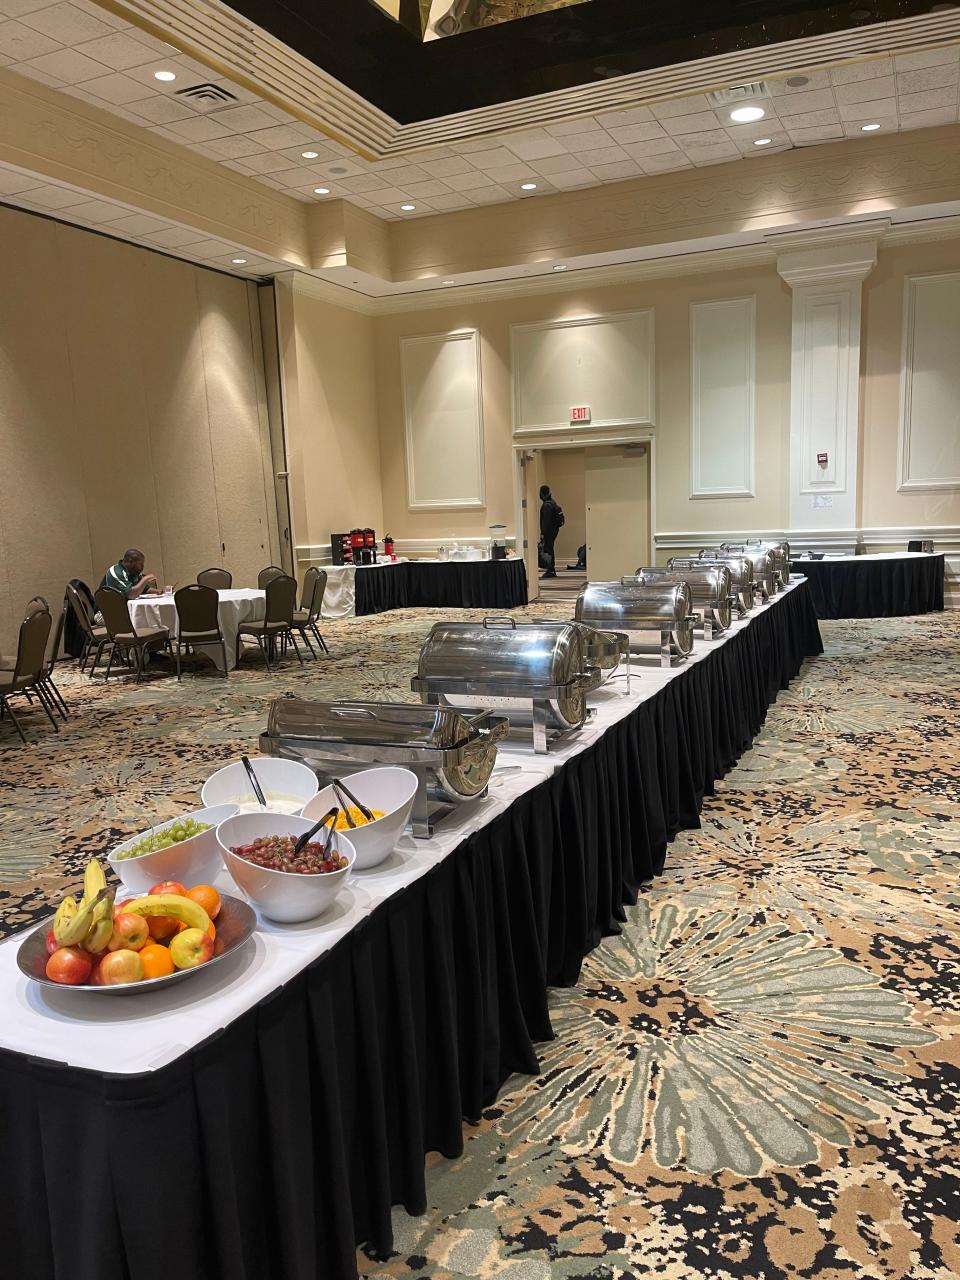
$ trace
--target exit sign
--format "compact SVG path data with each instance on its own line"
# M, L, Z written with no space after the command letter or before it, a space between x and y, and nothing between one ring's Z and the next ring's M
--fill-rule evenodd
M589 406L576 406L570 408L570 423L589 423L591 420L591 411Z

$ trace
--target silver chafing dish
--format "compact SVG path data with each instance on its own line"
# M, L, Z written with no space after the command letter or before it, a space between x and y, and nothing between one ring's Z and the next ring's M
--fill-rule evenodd
M585 647L585 656L588 664L599 668L602 684L613 677L622 663L625 668L628 694L630 690L630 654L629 637L623 632L600 630L577 621L561 622L544 619L534 619L532 624L540 626L573 626L581 633Z
M496 761L497 743L509 733L509 720L484 710L471 714L416 704L352 701L324 702L285 697L271 703L266 731L259 737L260 750L266 754L297 760L311 767L325 786L333 776L342 777L375 765L398 765L414 771L419 781L412 817L415 836L425 838L432 834L434 820L458 804L486 795L488 782Z
M661 666L670 667L675 659L684 660L692 650L696 618L693 614L690 587L685 583L642 583L633 578L619 581L588 583L578 594L575 610L575 620L597 628L611 629L627 634L631 651L659 653Z
M482 707L508 711L511 723L532 725L535 751L542 753L548 750L548 730L564 733L580 728L587 717L586 694L601 684L601 669L587 660L584 632L570 624L529 624L518 626L513 618L486 618L482 623L442 622L434 625L421 650L417 673L410 685L424 703L461 708Z
M730 570L725 565L716 563L706 566L702 565L693 569L665 566L645 566L637 569L637 580L644 583L683 582L690 588L692 611L697 615L698 625L702 630L706 640L712 640L715 632L720 635L729 628L732 622L734 598L732 591Z
M785 540L779 542L760 539L741 543L721 543L721 550L742 554L750 554L760 551L765 552L771 557L776 575L778 588L783 588L789 585L791 556L789 542Z
M667 561L667 568L693 569L712 564L724 565L730 570L731 588L740 617L745 616L754 607L754 579L752 562L745 556L713 551L702 550L697 557L673 557Z

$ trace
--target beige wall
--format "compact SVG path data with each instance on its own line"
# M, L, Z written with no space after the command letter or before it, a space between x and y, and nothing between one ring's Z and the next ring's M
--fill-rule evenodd
M381 461L374 354L374 321L369 317L337 307L294 288L292 280L277 283L278 323L284 384L285 413L294 541L299 546L328 547L331 532L346 531L358 525L374 527L380 536L385 531L380 479Z
M79 576L96 588L104 569L130 545L140 546L161 582L184 582L208 565L226 564L239 582L250 581L275 555L275 526L255 294L253 285L51 221L0 208L0 266L4 295L0 316L0 648L9 655L25 602L38 592L57 605L68 577Z
M557 449L544 451L543 456L545 479L564 511L565 523L561 529L556 542L556 553L558 561L575 562L579 546L586 542L586 509L584 449Z

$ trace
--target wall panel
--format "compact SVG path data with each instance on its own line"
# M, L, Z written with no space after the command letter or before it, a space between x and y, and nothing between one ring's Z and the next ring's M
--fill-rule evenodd
M901 490L960 490L960 301L960 272L908 277L905 283L904 331L898 442L899 486Z
M755 301L753 297L693 303L690 309L691 337L691 451L690 498L752 497L754 493L754 434L756 391L755 370Z

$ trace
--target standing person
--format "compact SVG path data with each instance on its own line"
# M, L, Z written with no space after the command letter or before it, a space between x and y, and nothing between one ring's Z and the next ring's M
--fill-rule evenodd
M549 486L545 484L540 487L541 508L540 513L540 527L541 539L546 565L542 578L556 578L554 547L557 535L565 520L562 508L553 498Z
M144 574L144 554L140 551L132 548L125 551L121 561L107 569L99 585L101 589L111 590L133 600L143 594L158 594L156 577L152 574Z

